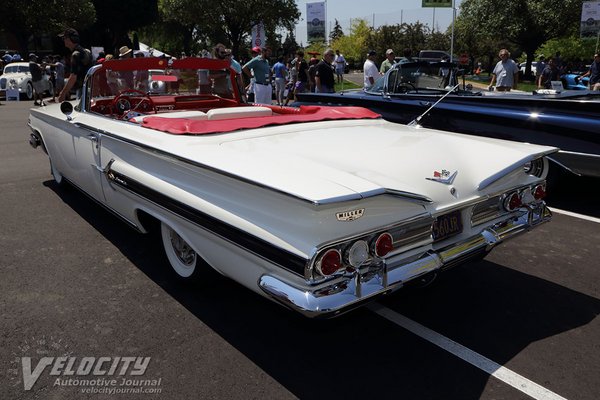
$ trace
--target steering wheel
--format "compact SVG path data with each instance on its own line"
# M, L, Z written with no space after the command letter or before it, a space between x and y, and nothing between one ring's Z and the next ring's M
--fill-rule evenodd
M407 82L402 82L396 85L396 93L407 93L410 91L418 92L416 87L411 83Z
M149 104L151 110L156 114L157 112L155 105L150 95L139 90L129 88L120 92L113 100L111 106L112 106L112 110L116 110L120 114L118 118L122 120L128 111L135 111L141 104L145 103ZM143 97L132 109L131 104L130 96L137 95Z

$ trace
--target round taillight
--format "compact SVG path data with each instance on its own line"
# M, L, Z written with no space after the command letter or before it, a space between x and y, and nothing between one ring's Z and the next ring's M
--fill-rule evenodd
M545 189L543 185L538 185L534 188L533 193L533 195L535 199L535 200L539 200L543 199L546 195L546 193Z
M361 266L369 257L369 253L368 246L367 242L363 240L358 240L348 249L346 253L346 257L348 262L352 267L357 268Z
M393 240L392 235L386 232L380 235L376 240L374 248L375 248L375 255L379 257L383 257L387 255L391 251L393 250Z
M330 249L323 254L320 258L316 264L316 268L318 272L322 275L327 276L331 275L338 271L342 266L341 258L341 254L338 250L334 249Z
M521 207L522 203L521 199L518 193L516 192L511 193L506 199L504 203L504 206L507 211L513 211Z

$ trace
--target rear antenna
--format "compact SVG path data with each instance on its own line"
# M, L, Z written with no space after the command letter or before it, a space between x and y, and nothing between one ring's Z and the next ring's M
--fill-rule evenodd
M450 90L432 105L423 113L413 120L406 125L411 126L420 126L420 122L422 119L424 117L439 103L447 96L453 92L459 85L460 87L460 83L458 83Z

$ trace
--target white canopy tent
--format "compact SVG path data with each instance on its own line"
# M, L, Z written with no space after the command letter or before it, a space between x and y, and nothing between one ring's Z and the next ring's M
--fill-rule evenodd
M146 56L163 57L161 56L170 57L172 56L168 54L160 51L156 49L152 48L145 44L141 42L139 42L139 51L144 52L144 55Z

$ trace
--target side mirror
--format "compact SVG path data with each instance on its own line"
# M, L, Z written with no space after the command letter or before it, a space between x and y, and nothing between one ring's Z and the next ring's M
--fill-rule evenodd
M73 111L73 107L71 103L68 101L63 101L60 106L61 112L66 115L68 121L71 121L72 119L71 115Z

